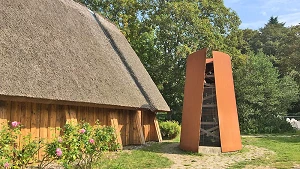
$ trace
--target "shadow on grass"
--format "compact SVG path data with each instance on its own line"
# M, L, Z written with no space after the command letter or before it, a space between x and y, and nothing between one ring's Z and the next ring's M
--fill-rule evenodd
M163 142L159 143L157 142L151 143L145 146L138 150L141 151L152 152L156 153L165 154L172 154L189 155L202 156L202 154L201 153L197 153L186 151L183 150L179 148L179 142L167 141L168 142Z
M146 145L141 146L137 148L138 151L151 152L158 153L163 154L161 153L168 154L174 154L189 155L202 156L202 154L201 153L197 153L186 151L183 150L179 148L180 140L180 133L173 139L164 139L163 142L154 142L146 143ZM125 149L127 148L125 147L124 147ZM129 148L130 150L130 147Z

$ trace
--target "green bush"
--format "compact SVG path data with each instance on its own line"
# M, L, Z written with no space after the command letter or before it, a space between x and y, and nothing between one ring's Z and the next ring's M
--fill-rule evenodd
M282 77L267 56L260 52L257 55L251 54L245 59L245 62L238 67L234 69L234 74L236 98L239 116L239 120L241 132L246 134L263 133L274 133L291 131L293 130L282 117L286 116L288 110L292 103L298 100L299 94L299 87L292 77L288 76L284 76Z
M109 126L103 127L97 124L97 125L93 127L88 123L80 123L75 125L71 124L66 124L61 132L63 132L62 136L55 139L53 141L46 144L46 155L38 167L45 168L49 163L49 161L57 160L65 168L72 168L76 167L83 168L92 168L92 164L100 158L102 153L106 151L114 151L118 149L119 145L116 141L115 129Z
M21 134L21 128L23 127L19 122L15 121L14 121L9 124L10 126L7 125L7 123L1 124L0 137L0 166L4 167L5 168L26 168L29 162L32 161L36 160L35 155L39 150L41 146L41 140L36 139L32 139L30 134L23 136ZM21 147L17 142L18 138L22 141L22 145Z
M42 160L40 162L38 168L45 168L53 162L61 164L65 168L92 168L93 163L97 161L105 151L116 151L120 146L116 141L116 136L114 128L110 126L102 127L96 122L97 125L93 126L84 122L76 124L66 124L62 129L62 135L46 143L44 140L32 139L31 135L21 136L21 130L22 126L19 122L15 121L8 126L7 124L1 124L0 135L0 168L22 168L26 168L31 161L36 161L37 154L41 147L45 147L45 153ZM16 142L18 137L22 142L22 147Z
M160 128L163 139L174 139L180 132L180 126L177 121L163 121L165 122L160 122Z

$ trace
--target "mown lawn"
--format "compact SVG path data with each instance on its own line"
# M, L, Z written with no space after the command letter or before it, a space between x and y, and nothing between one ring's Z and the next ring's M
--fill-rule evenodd
M255 166L266 166L285 169L290 168L296 165L300 165L300 132L297 133L284 135L264 135L253 137L242 137L243 145L252 145L265 148L275 152L262 158L239 162L232 165L228 168L243 168L250 165L256 168ZM150 146L146 146L142 148L129 151L123 151L112 154L110 154L110 158L104 157L94 166L95 168L112 169L130 169L134 168L138 169L149 168L168 168L174 163L166 158L161 156L162 151L161 150L162 148L171 142L179 142L179 136L173 140L169 142L151 144ZM190 153L181 151L180 154L195 155L194 153ZM244 149L239 153L244 152L248 151Z
M105 157L100 160L95 166L95 168L108 169L135 169L154 168L152 169L161 168L166 168L170 167L173 163L172 161L165 157L163 157L158 153L157 153L162 147L166 143L155 143L150 146L147 146L143 148L129 151L125 151L117 152L115 155L115 159L114 157L106 158Z
M237 163L230 167L231 168L243 168L247 165L262 166L267 166L284 169L291 168L296 165L300 165L300 132L295 133L283 135L263 135L260 137L243 137L243 145L254 145L256 146L265 148L270 150L274 152L275 154L259 159L252 160L250 161L246 161Z

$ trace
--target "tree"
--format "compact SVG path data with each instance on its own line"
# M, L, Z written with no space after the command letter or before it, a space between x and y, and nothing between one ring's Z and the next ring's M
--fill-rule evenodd
M158 84L159 88L172 110L172 118L180 121L182 108L184 82L185 78L185 71L186 57L191 53L201 48L208 47L210 51L213 50L221 50L236 54L239 52L235 50L234 45L236 36L238 36L238 26L241 22L235 13L225 7L222 1L174 1L164 1L160 0L152 2L149 17L149 19L145 21L154 28L154 40L155 48L152 56L148 55L150 57L159 60L158 65L153 69L150 67L149 71L154 81ZM145 59L150 61L150 58ZM150 63L149 65L154 65Z
M172 118L180 121L182 108L184 80L185 78L185 61L187 56L191 53L202 48L207 47L211 50L222 50L234 57L240 55L240 52L234 47L238 45L238 39L241 39L238 27L241 22L235 12L225 7L223 1L217 0L210 1L206 0L199 1L199 0L184 1L178 0L92 0L78 0L84 3L93 10L97 11L115 23L122 31L136 52L172 110Z
M242 32L242 36L243 40L241 44L240 42L240 46L238 46L238 49L242 51L241 52L242 54L246 54L251 52L254 51L256 53L261 49L262 43L260 40L259 35L260 37L260 32L257 30L247 29L241 30Z
M285 24L286 23L281 23L278 21L278 17L275 17L271 16L271 17L266 25L266 26L271 25L279 25L284 26Z
M294 79L300 87L300 63L299 59L300 53L299 49L300 47L300 25L297 25L289 27L285 27L285 23L279 22L277 17L271 17L268 22L264 27L259 29L259 31L247 29L243 30L243 36L244 44L238 48L241 49L242 53L246 53L250 51L257 53L261 50L265 53L272 62L274 66L278 68L279 72L282 77L287 75L294 78ZM294 105L290 107L289 115L300 115L300 100L292 104Z
M237 68L234 73L235 85L237 101L241 131L247 133L268 133L284 131L284 129L290 129L285 120L280 118L286 115L288 109L293 102L297 101L299 92L297 84L289 75L279 79L279 74L277 70L273 65L266 55L261 52L257 54L250 54L246 60L246 63Z

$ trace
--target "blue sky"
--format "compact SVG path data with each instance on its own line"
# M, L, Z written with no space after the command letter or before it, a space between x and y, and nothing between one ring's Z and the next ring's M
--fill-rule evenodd
M256 29L263 27L268 21L271 16L278 16L279 22L285 22L287 26L296 25L300 23L300 0L224 0L225 6L232 9L236 11L242 22L241 26L239 27L243 29L247 28Z

